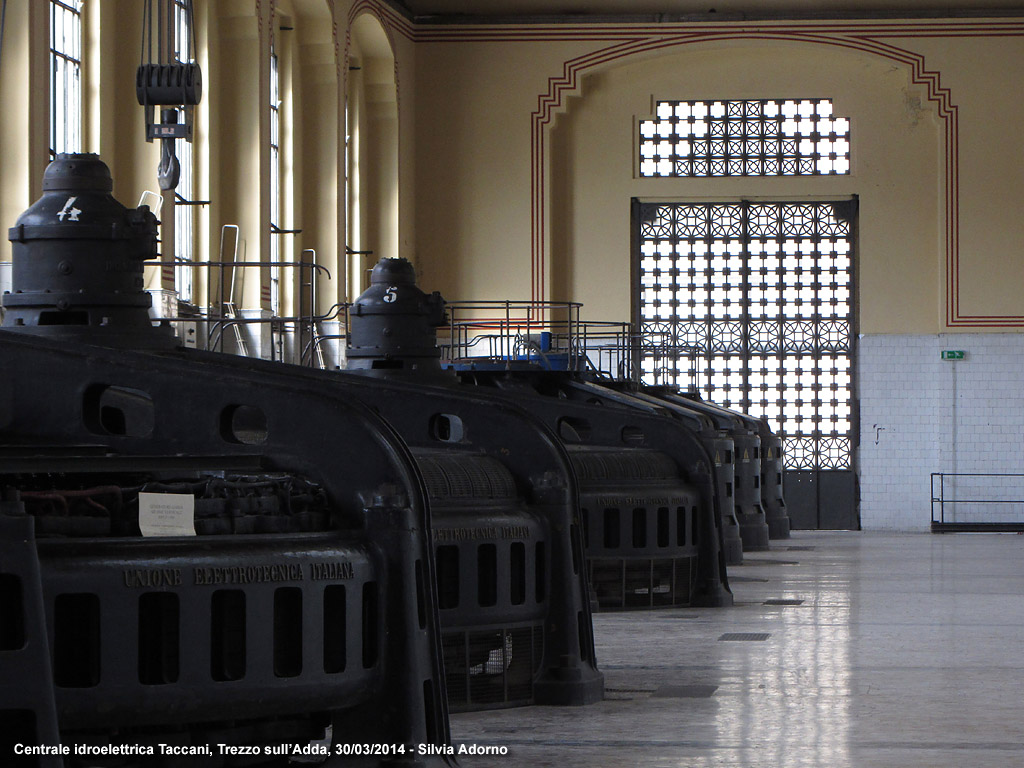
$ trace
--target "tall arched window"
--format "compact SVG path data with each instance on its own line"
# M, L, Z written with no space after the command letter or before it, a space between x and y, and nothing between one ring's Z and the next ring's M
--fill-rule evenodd
M82 12L83 0L50 0L50 149L51 159L58 153L73 153L82 151L82 90L81 81L82 59Z
M194 260L195 207L185 203L194 199L195 191L193 168L193 144L185 139L176 139L175 153L180 163L180 175L174 209L175 225L174 229L175 287L180 300L193 302L193 269L189 263ZM187 0L174 0L173 28L174 59L181 64L194 60L192 18L189 12Z
M272 47L270 57L270 221L271 225L270 248L270 259L275 265L270 269L271 309L274 314L279 314L281 302L280 297L280 285L281 267L276 265L282 260L282 247L280 230L282 205L281 194L281 156L280 93L279 60L276 52Z
M364 13L354 21L352 27L346 107L347 167L347 195L348 293L353 300L368 284L369 271L380 257L399 257L398 216L398 105L394 53L386 32L379 20L370 13Z

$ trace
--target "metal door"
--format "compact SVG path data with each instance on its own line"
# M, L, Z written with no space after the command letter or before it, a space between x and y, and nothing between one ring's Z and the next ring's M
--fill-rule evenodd
M853 269L856 200L799 202L645 203L633 200L633 318L644 337L640 376L646 383L671 384L695 390L712 402L766 419L783 440L786 459L785 493L793 528L859 528L854 464L857 419L854 377L855 330Z

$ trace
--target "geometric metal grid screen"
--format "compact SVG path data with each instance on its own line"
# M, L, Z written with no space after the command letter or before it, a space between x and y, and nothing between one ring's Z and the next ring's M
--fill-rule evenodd
M643 340L640 363L643 382L695 388L712 402L767 419L784 444L786 465L788 469L850 469L853 424L851 295L853 288L851 229L854 201L831 203L724 203L640 204L639 220L638 309Z
M654 119L639 122L639 175L643 177L799 176L850 174L850 124L848 119L833 117L831 99L804 99L800 100L660 101L656 103Z

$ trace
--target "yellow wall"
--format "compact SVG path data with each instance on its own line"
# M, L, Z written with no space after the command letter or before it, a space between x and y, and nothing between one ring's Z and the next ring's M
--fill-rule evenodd
M748 197L784 199L859 196L858 282L861 333L936 333L955 326L1012 327L1022 324L1024 298L1019 290L1024 264L1013 251L1021 240L1020 189L1021 146L1015 136L1024 108L1013 95L1024 45L1024 27L1014 22L963 24L945 22L755 24L510 28L494 32L503 42L470 42L482 29L446 30L444 43L424 31L417 52L417 252L430 286L451 298L544 298L582 301L587 319L627 320L630 307L630 200L733 200ZM839 177L680 179L640 178L634 169L636 121L651 114L654 99L737 99L742 98L832 98L837 115L851 118L852 174ZM534 287L530 275L544 270L544 280Z
M931 67L941 71L943 84L949 89L959 115L959 254L960 308L963 315L1024 315L1024 260L1021 255L1024 238L1024 217L1020 216L1024 201L1024 146L1020 137L1024 106L1020 101L1021 63L1024 59L1024 38L1019 33L1011 37L988 36L973 40L923 40L916 43Z
M1024 261L1017 253L1024 231L1020 208L1024 146L1017 138L1024 108L1018 96L1024 24L1009 20L729 23L641 25L417 26L377 0L196 0L196 23L205 88L196 123L196 197L213 201L197 213L197 260L217 259L222 224L239 224L248 260L267 260L269 253L268 58L272 21L295 29L273 31L284 59L286 167L291 186L280 225L304 230L283 240L290 259L308 247L333 276L320 284L319 309L358 294L373 263L384 255L413 259L424 288L457 299L541 298L583 301L585 318L623 320L630 316L629 200L710 200L860 197L857 263L859 330L865 333L933 333L956 328L1012 329L1024 326ZM650 115L654 99L803 98L831 98L837 115L851 118L852 172L849 176L758 179L649 179L636 175L636 121ZM156 189L157 146L144 142L142 113L133 90L142 4L132 0L86 2L85 150L98 151L113 169L117 198L133 206L144 189ZM38 194L48 143L47 1L10 4L0 85L0 219L6 228ZM263 305L267 275L246 278L244 305ZM286 292L286 312L298 308L294 283ZM352 144L347 147L343 117L348 104ZM373 256L346 258L346 245ZM206 296L200 271L196 296Z
M303 249L313 249L333 278L321 281L318 302L322 311L345 297L345 282L337 255L345 240L345 219L338 212L344 198L343 177L344 136L339 127L344 96L345 16L351 4L314 0L196 0L195 27L204 86L195 121L195 199L211 201L196 211L195 260L218 260L223 225L238 225L243 243L238 256L249 261L269 260L269 55L271 35L275 35L282 76L282 163L286 189L279 227L303 229L301 234L282 236L284 258L297 260ZM99 153L112 170L115 197L127 206L137 205L144 190L158 191L159 144L145 142L144 113L134 94L143 8L139 0L86 0L82 13L83 151ZM10 5L5 33L0 91L5 108L0 111L0 217L6 229L39 194L49 148L49 0L29 0ZM266 305L268 272L247 270L243 286L236 286L235 300L250 309ZM299 311L300 272L285 269L282 313ZM205 305L209 275L211 304L218 299L217 273L197 269L195 301ZM151 266L147 271L147 288L166 287L167 272ZM169 256L172 203L164 198L164 253ZM0 260L10 259L9 244L0 244ZM391 221L392 239L397 238L397 221Z
M48 15L46 6L36 3L9 3L3 45L0 78L0 193L0 232L5 233L0 243L0 261L10 260L10 250L5 231L39 194L42 176L48 157L49 131L48 127L49 93L48 79L41 81L32 74L46 71L48 64Z
M294 202L295 225L304 229L297 241L302 249L313 249L316 253L316 262L329 270L333 280L322 280L319 285L319 301L326 308L340 299L338 283L343 284L343 273L339 271L338 249L344 245L339 239L338 202L339 123L338 119L339 83L329 16L307 15L300 10L296 22L298 74L294 98L295 142L295 169L301 180L296 186Z
M449 299L530 299L531 189L531 114L538 108L538 96L546 92L549 76L561 74L563 58L583 50L582 45L541 43L477 42L434 43L426 40L417 45L415 155L416 171L416 254L426 290L439 290ZM563 295L548 298L569 299Z
M367 287L369 271L381 257L400 257L399 235L399 151L398 83L396 79L396 57L392 38L373 4L359 4L350 14L348 62L349 156L351 175L349 186L349 226L347 244L352 252L348 259L348 299L353 300Z
M588 76L583 83L581 97L573 101L552 132L551 295L584 302L586 317L628 320L630 303L630 197L651 201L684 199L735 200L753 197L786 200L807 198L844 199L855 193L860 198L859 277L863 331L928 332L937 323L936 291L940 249L938 245L937 123L926 114L909 113L905 103L916 98L902 69L893 69L887 61L842 51L825 51L819 45L733 42L688 46L677 52ZM681 179L635 177L635 116L649 117L653 112L652 96L663 99L821 98L832 98L835 116L851 118L853 172L849 176ZM900 301L887 308L896 294Z

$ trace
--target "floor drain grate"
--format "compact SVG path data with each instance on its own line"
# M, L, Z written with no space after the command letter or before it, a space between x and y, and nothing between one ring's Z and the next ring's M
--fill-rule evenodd
M744 564L756 565L754 564L767 565L799 565L799 561L785 560L762 558L747 558L746 556Z
M714 694L719 686L711 685L693 684L691 685L668 685L660 687L652 693L652 698L709 698Z
M804 601L801 599L769 599L764 601L763 605L784 606L795 606L802 605Z
M814 551L816 547L814 546L790 546L786 547L787 551Z
M770 633L763 633L752 632L748 633L725 633L718 638L719 641L765 641L770 637Z
M735 576L730 574L728 578L730 582L761 582L765 583L770 581L768 578L744 576Z

